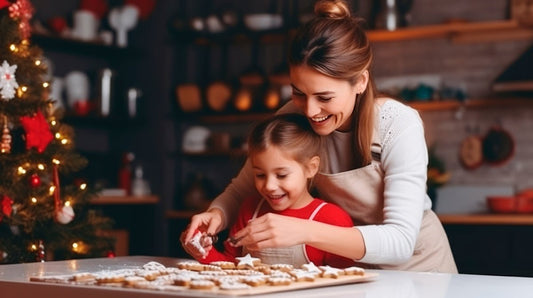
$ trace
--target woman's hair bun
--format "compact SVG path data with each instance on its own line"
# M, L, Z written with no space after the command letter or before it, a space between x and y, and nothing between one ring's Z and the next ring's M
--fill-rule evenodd
M340 19L352 16L351 15L350 9L347 3L343 0L320 0L315 3L314 9L315 15L319 17L323 17L335 19Z

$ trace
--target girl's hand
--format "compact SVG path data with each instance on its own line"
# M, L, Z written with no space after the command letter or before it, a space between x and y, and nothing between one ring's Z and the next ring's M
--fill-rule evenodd
M309 232L305 230L305 226L308 220L268 213L248 222L247 226L233 235L232 238L239 240L234 243L234 246L244 246L250 250L258 250L268 248L286 247L307 242L305 238Z
M193 216L189 225L180 238L182 244L190 241L197 230L204 232L210 235L216 235L222 227L223 215L222 211L216 208L207 211Z
M198 230L197 230L193 237L190 241L184 241L185 233L184 231L181 235L180 240L185 251L196 259L204 258L212 248L213 242L213 237L217 236L211 236Z

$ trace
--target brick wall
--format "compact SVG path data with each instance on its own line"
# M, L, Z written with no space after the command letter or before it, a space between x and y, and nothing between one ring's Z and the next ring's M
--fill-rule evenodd
M455 110L422 112L422 117L425 123L428 144L436 146L436 152L445 162L452 175L451 184L493 184L512 185L519 189L533 186L533 97L530 105L506 107L503 98L501 107L487 108L470 108L461 113ZM527 48L532 44L532 40L498 41L476 43L456 44L448 39L428 39L393 42L375 43L374 48L375 57L373 71L377 80L389 77L420 75L431 75L440 77L443 84L464 88L470 98L481 99L493 96L490 90L492 81ZM419 25L436 24L451 18L459 18L474 21L482 21L504 19L508 16L508 1L503 0L489 1L482 0L456 1L425 0L414 2L412 22ZM513 158L504 165L496 167L484 165L473 171L465 170L460 164L458 158L459 147L462 140L471 133L485 134L490 127L497 124L501 125L513 135L516 141L516 152Z

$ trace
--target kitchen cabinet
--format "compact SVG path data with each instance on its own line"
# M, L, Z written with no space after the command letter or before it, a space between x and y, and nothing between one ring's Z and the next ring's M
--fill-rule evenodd
M114 222L113 229L108 231L104 231L104 233L113 237L116 239L115 248L115 254L118 256L131 255L143 255L154 254L155 249L154 245L156 236L155 229L155 210L156 206L159 202L159 197L154 195L147 196L99 196L90 201L91 208L105 216L111 217Z
M533 232L533 215L529 214L439 214L448 237L459 272L466 274L507 275L533 277L533 253L533 240L530 236Z

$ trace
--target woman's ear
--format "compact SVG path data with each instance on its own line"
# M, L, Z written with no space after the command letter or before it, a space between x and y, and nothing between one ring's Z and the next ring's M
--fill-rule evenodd
M320 163L320 157L318 156L314 156L308 161L307 165L306 170L307 168L307 178L313 178L317 173L319 169Z
M359 94L363 93L366 89L368 85L369 79L369 74L368 70L364 70L360 75L358 79L357 80L355 88L356 92Z

